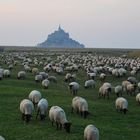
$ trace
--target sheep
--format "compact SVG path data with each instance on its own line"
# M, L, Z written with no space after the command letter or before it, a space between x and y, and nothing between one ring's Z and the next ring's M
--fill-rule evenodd
M76 82L71 82L69 85L70 92L74 95L76 95L79 88L79 84Z
M5 69L3 72L4 77L10 77L11 73L8 69Z
M71 104L72 108L72 113L74 109L75 111L76 109L77 113L80 113L82 117L83 115L85 119L86 118L87 118L88 113L89 115L88 107L88 103L87 102L84 98L77 96L73 98L72 101L72 106Z
M128 110L128 102L125 98L121 97L118 97L115 102L116 110L118 111L119 109L121 113L122 111L125 115Z
M34 105L38 104L39 100L40 102L41 97L41 93L39 91L35 90L34 90L32 91L31 91L29 95L29 99L33 102Z
M57 78L54 76L50 76L47 78L50 82L57 83Z
M39 72L39 75L42 75L43 79L44 79L48 78L49 75L45 72Z
M20 104L20 110L22 114L22 120L24 120L27 124L29 122L32 116L32 113L34 109L34 105L33 104L30 100L26 99L25 99L21 101Z
M0 80L4 79L3 78L3 75L4 69L0 68Z
M103 84L99 89L99 99L102 95L105 99L106 94L109 100L109 95L111 92L112 88L111 84L106 82L106 83Z
M50 83L51 82L47 79L46 79L42 81L42 86L46 89L47 89Z
M5 138L1 136L0 135L0 140L5 140Z
M34 75L39 73L39 72L38 68L34 68L36 67L32 68L32 72Z
M37 82L41 82L43 80L43 76L39 74L40 75L36 75L35 78L36 83Z
M114 90L116 95L117 95L118 98L120 93L122 97L122 91L123 89L121 85L117 85L119 86L116 86Z
M128 81L126 80L122 82L123 91L126 91L127 89L127 85L130 84L132 84Z
M63 127L66 131L66 132L70 133L70 131L71 123L67 121L65 112L64 111L61 107L57 106L52 106L49 111L49 117L52 123L53 126L53 122L55 122L57 126L57 131L59 127L61 129L62 129L62 125Z
M20 71L19 73L18 71L17 78L18 79L24 79L26 76L26 72L24 71Z
M91 125L87 125L84 130L84 140L99 140L99 132L98 127L97 129L94 125L90 124Z
M87 88L92 87L90 88L95 87L95 81L91 79L86 81L85 82L85 86L84 84L85 88Z
M140 105L140 94L139 92L136 96L136 100Z
M101 73L99 78L100 78L101 81L104 81L106 77L106 74L102 73Z
M134 84L131 84L131 83L127 85L126 90L127 94L133 95L132 94L132 93L135 94L135 88Z
M39 115L40 115L40 119L43 120L45 119L47 110L48 108L48 101L45 99L43 98L38 102L37 107L37 114L36 119L38 116Z
M24 70L27 72L32 72L31 67L26 64L24 66Z
M96 73L87 73L87 75L89 79L93 79L93 81L96 76Z

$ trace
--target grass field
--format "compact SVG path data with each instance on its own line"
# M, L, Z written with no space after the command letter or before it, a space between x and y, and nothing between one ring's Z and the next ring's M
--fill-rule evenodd
M26 79L22 80L17 80L17 71L23 70L23 66L18 65L12 70L12 74L10 78L5 78L0 81L0 135L4 136L6 140L83 140L83 132L85 127L89 124L93 124L99 129L100 133L100 140L140 140L140 125L139 121L140 117L140 107L135 100L135 96L131 97L125 94L123 95L128 99L129 105L129 111L126 115L116 112L115 103L116 96L113 92L109 99L98 99L98 90L102 83L97 75L96 80L96 87L91 89L84 89L84 82L86 79L86 75L85 71L81 70L77 71L77 81L80 85L80 88L78 92L78 96L84 97L87 101L89 105L89 110L91 114L85 119L75 113L71 113L71 102L73 97L70 93L68 89L68 84L63 82L64 75L59 75L50 71L49 75L55 75L58 81L57 84L52 83L47 90L42 88L41 83L35 83L34 79L34 75L31 73L27 73ZM69 134L64 131L56 130L56 125L52 127L47 113L47 117L44 122L40 122L40 120L35 120L36 111L34 111L33 117L29 124L25 124L21 119L21 114L19 110L19 105L21 100L27 98L30 92L35 89L40 91L43 97L47 99L49 103L49 107L54 105L58 105L64 109L66 113L68 121L72 122L71 133ZM121 84L122 80L126 79L128 77L119 78L115 78L109 75L105 81L111 82L113 86L118 85L116 84ZM140 79L140 74L139 72L136 79ZM1 64L2 67L7 68L7 65ZM43 71L43 67L39 67L40 70Z

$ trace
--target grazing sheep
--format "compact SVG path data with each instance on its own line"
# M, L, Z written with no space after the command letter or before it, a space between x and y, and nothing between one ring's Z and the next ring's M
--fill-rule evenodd
M69 85L70 92L74 95L76 95L79 88L79 84L76 82L71 82Z
M119 112L124 112L125 115L128 110L127 107L128 109L128 102L125 98L121 97L118 97L115 102L117 112L119 110L121 111Z
M98 127L97 129L94 125L90 124L91 125L87 125L84 130L84 140L99 140L99 132Z
M57 126L57 130L58 128L62 129L62 125L63 127L66 131L66 132L70 133L70 129L71 123L67 121L66 116L64 111L61 107L57 106L52 106L49 111L49 117L52 123L53 126L53 122L55 122Z
M119 86L116 86L114 90L116 95L117 95L118 98L120 94L122 97L122 93L123 89L121 85L117 85Z
M24 79L26 76L26 72L25 71L22 71L18 72L17 78L20 79Z
M26 65L24 65L24 70L27 72L31 72L32 71L30 66Z
M42 86L46 89L47 89L50 83L51 82L47 79L46 79L42 81Z
M109 95L111 92L112 88L111 84L106 82L106 83L103 84L99 89L99 99L102 95L105 99L106 94L109 100Z
M85 88L87 88L92 87L90 88L95 87L95 81L92 79L85 81Z
M132 83L128 84L126 88L127 94L131 94L130 95L134 94L135 96L135 88L134 84L130 84Z
M3 71L4 78L5 77L10 77L11 73L10 70L6 69Z
M40 75L36 75L35 78L36 83L37 82L41 82L43 80L43 76L39 74Z
M137 80L135 77L128 77L127 81L128 81L132 84L137 84L138 81Z
M96 76L96 73L87 73L87 75L89 79L93 79L93 81Z
M34 90L30 92L29 97L29 98L33 103L35 105L40 101L41 97L41 93L39 92L40 91Z
M126 80L122 82L123 91L127 91L127 85L130 84L132 84L128 81Z
M32 116L32 113L34 109L34 107L33 103L29 100L27 99L25 99L21 101L20 106L20 110L22 114L22 120L24 120L28 123L30 120Z
M77 76L73 74L73 75L69 73L67 73L64 80L66 82L71 82L75 81L76 77Z
M44 79L48 78L49 75L45 72L39 72L39 75L42 75L43 79Z
M32 73L35 75L39 73L39 72L38 68L32 68Z
M77 113L80 113L81 115L82 117L83 115L85 119L89 113L88 108L88 103L87 102L84 98L77 96L73 98L72 101L72 113L74 109L75 111L76 109Z
M54 76L49 76L48 79L50 82L57 83L57 78Z
M48 101L45 99L43 98L38 102L37 107L37 114L36 119L38 116L39 115L40 115L40 119L43 120L45 119L48 107Z
M139 92L136 96L136 100L140 105L140 94Z
M102 73L101 73L99 78L100 78L101 81L104 81L106 77L106 74Z

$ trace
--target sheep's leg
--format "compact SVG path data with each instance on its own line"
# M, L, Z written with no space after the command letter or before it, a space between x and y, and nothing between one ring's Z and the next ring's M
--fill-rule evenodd
M52 122L52 127L53 125L53 120Z
M62 130L62 124L60 124L60 130Z
M56 121L57 131L59 127L59 125Z

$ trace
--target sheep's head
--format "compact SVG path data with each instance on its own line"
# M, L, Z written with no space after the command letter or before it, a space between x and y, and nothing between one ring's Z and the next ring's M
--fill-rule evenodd
M41 114L40 117L41 122L42 121L45 120L46 115Z
M91 114L88 112L90 111L84 111L84 118L87 118L87 115Z
M123 109L124 114L127 114L125 113L129 110L125 108L126 109Z
M27 124L30 120L32 116L30 114L26 114L25 116L25 120Z
M70 133L70 128L72 124L73 123L67 122L63 124L63 126L67 133Z

